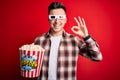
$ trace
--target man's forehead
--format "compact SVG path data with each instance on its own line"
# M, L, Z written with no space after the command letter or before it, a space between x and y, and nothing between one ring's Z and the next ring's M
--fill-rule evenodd
M66 14L64 10L61 8L56 8L58 9L54 9L50 10L50 13L48 14L59 15L65 15Z

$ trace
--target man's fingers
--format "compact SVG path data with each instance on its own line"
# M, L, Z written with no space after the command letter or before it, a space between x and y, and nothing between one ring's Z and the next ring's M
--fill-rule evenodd
M78 26L83 25L85 25L85 23L84 19L79 16L78 15L78 20L75 16L74 18L76 22L78 25Z
M83 23L80 16L79 15L78 19L80 23L81 26Z
M77 31L80 29L76 26L73 26L71 29L73 32L77 34Z
M86 25L84 18L82 18L83 25Z
M80 25L80 24L76 17L74 17L75 20L78 26Z

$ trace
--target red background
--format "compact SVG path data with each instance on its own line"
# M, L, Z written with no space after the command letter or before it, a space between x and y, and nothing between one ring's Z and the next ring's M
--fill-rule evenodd
M79 56L77 68L77 80L120 80L120 67L119 63L120 51L118 46L120 45L119 43L120 39L119 37L120 17L120 4L119 0L67 0L62 0L63 4L67 7L67 13L68 21L65 27L65 30L72 34L71 27L76 24L73 18L75 15L75 17L79 16L84 17L88 29L91 36L96 39L99 44L101 51L103 55L103 60L100 62L93 62L87 59L80 56ZM56 0L43 0L45 1L37 0L1 0L0 3L0 80L8 80L6 79L13 80L20 80L20 76L19 55L19 47L24 44L28 44L32 43L37 36L49 30L48 18L47 11L48 6L51 2Z

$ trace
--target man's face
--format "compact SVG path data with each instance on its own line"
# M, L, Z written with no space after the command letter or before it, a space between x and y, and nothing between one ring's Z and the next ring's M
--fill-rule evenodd
M53 32L58 32L62 31L67 20L66 18L66 14L64 10L61 8L57 9L52 9L49 14L49 21L51 29Z

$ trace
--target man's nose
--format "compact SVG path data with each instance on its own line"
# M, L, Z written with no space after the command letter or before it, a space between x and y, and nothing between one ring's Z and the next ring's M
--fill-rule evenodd
M57 18L56 17L55 22L58 22L60 20Z

